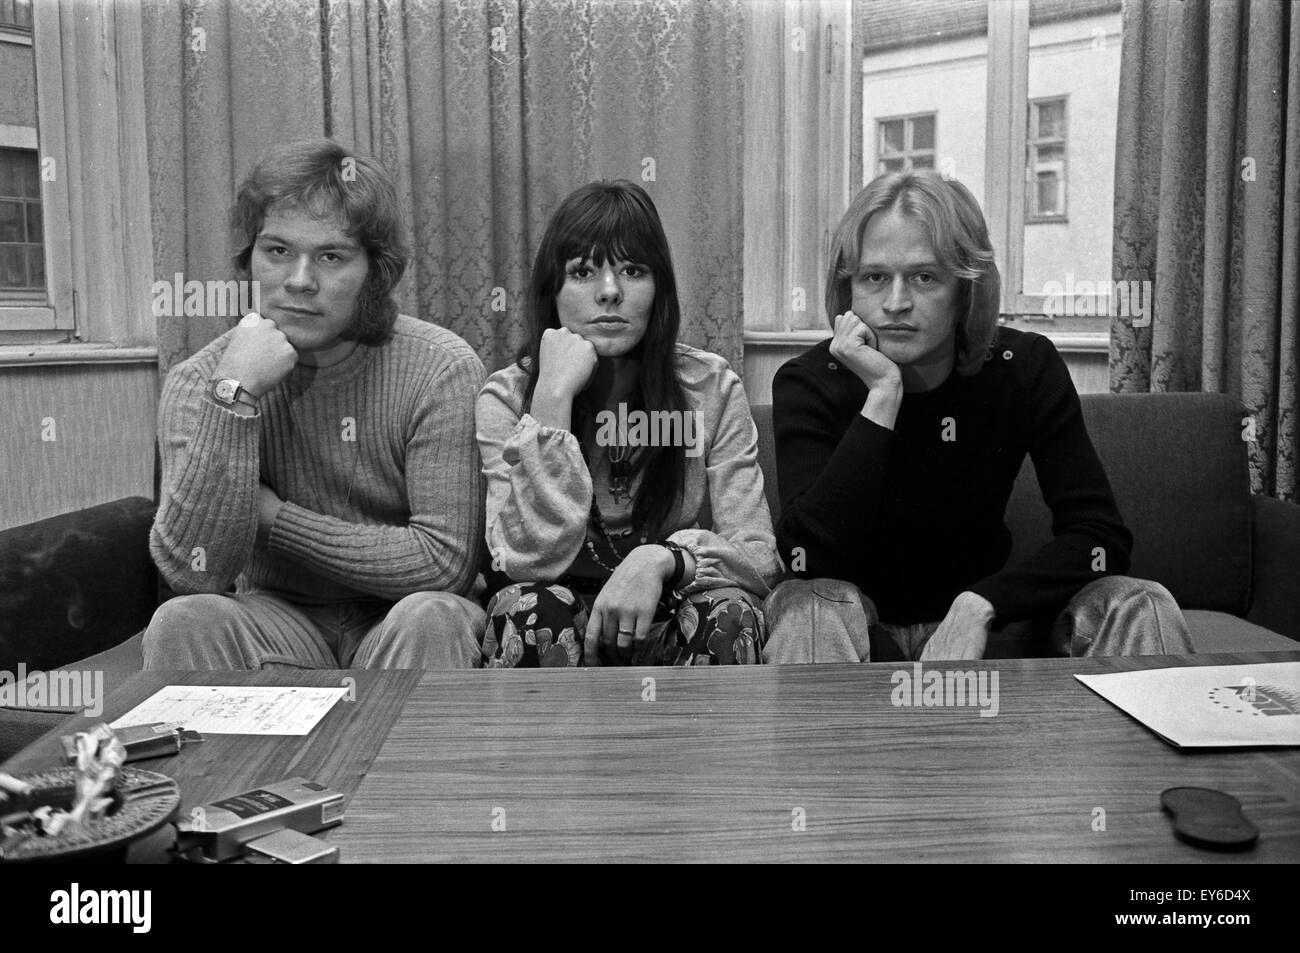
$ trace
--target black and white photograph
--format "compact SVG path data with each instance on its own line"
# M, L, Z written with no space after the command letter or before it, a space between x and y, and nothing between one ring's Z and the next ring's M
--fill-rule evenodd
M932 890L963 903L1083 901L1057 929L1250 943L1295 929L1266 865L1300 863L1300 15L1287 0L0 0L0 924L90 936L193 935L187 864L926 864ZM422 892L341 871L341 881L281 879L286 898L343 890L417 911ZM875 907L924 917L938 902L889 870L861 871ZM1039 864L1092 866L1077 884L1037 875ZM232 880L207 898L238 910L251 886ZM998 881L969 867L1015 865Z

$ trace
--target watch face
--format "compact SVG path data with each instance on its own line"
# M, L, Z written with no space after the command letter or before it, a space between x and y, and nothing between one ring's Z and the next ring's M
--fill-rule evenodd
M236 395L237 383L233 381L224 379L217 382L215 389L215 395L218 399L228 403L235 401Z

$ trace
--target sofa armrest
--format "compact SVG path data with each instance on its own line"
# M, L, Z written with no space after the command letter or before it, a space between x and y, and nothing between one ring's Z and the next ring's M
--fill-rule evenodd
M1296 573L1300 563L1300 505L1264 496L1252 496L1252 598L1247 620L1300 642L1300 588L1296 581Z
M156 504L142 497L131 497L0 532L0 670L16 671L21 662L29 672L62 665L116 646L147 626L159 599L158 575L149 554L148 539Z

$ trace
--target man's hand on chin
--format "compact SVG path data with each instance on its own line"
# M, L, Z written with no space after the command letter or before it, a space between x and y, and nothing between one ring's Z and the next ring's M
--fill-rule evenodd
M265 483L259 483L257 494L258 526L256 541L258 546L263 547L267 546L272 526L284 501Z
M992 604L974 592L964 591L955 598L947 614L921 653L921 661L981 659L985 653L989 627L996 613Z

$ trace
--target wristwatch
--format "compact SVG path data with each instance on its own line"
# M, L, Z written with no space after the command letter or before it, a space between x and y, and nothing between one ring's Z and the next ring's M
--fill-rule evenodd
M684 548L678 544L669 540L664 540L658 544L668 549L674 558L674 572L666 587L671 591L676 592L682 585L684 581L685 571Z
M256 402L237 380L224 379L215 379L211 382L209 393L214 400L226 407L233 407L237 402L256 409Z

